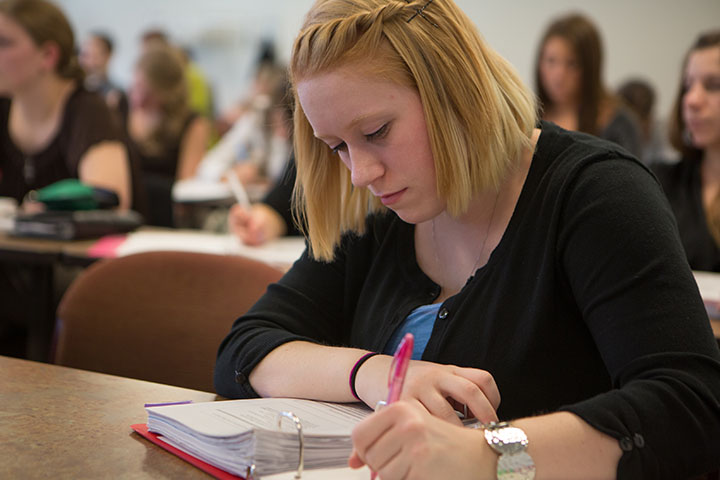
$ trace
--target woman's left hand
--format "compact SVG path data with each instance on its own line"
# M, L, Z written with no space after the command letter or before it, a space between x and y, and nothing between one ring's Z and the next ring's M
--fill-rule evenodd
M488 446L481 431L458 426L433 416L416 400L398 402L381 409L356 426L352 434L354 449L348 464L353 468L359 468L366 464L384 480L404 479L408 480L449 478L454 480L496 478L497 455Z

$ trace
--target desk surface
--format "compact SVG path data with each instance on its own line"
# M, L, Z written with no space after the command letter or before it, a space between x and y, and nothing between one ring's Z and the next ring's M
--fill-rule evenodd
M31 255L39 260L45 255L49 261L53 261L62 254L67 254L79 257L87 257L87 251L98 239L68 241L52 240L36 238L14 237L9 235L5 232L0 231L0 254L4 253L13 255L14 258L23 253Z
M3 459L0 463L0 478L112 478L119 477L133 479L210 478L201 471L143 439L129 428L131 424L145 422L147 418L144 408L146 402L165 402L186 400L209 401L216 399L215 394L6 357L0 356L0 449Z

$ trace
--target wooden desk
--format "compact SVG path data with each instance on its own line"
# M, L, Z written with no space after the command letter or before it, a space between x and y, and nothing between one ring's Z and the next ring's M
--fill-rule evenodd
M0 462L0 478L70 478L74 479L93 478L155 479L162 478L204 479L211 478L198 469L143 439L129 428L131 424L147 422L144 403L190 400L197 401L211 401L217 398L215 394L63 367L0 356L0 450L2 458Z

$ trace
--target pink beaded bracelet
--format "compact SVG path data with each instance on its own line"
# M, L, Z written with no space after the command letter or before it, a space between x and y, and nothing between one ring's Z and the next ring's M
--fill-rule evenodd
M356 391L355 386L355 382L357 373L362 364L372 357L380 354L376 352L369 352L360 357L356 362L352 368L350 372L349 379L349 384L352 395L359 401L361 401Z

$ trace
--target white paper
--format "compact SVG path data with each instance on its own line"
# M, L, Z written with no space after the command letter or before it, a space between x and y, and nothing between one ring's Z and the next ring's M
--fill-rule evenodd
M207 232L186 230L177 230L173 231L139 231L128 234L126 239L118 248L116 252L117 256L123 256L151 251L182 251L226 255L239 255L275 265L289 266L300 257L305 248L305 243L303 237L288 237L280 238L257 247L248 246L241 243L236 237L226 234L216 234Z

